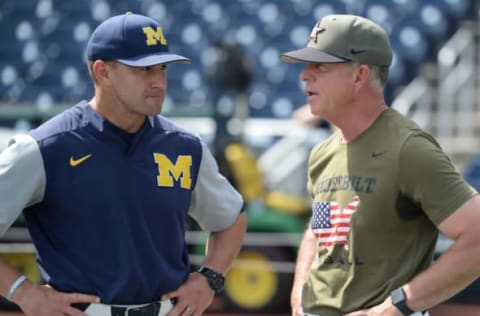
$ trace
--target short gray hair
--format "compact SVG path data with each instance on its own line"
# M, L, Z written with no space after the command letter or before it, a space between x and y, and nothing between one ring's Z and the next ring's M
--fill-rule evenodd
M379 90L383 90L384 88L388 78L389 68L388 66L370 65L369 64L370 72L370 77L369 79L371 84Z
M370 71L369 81L370 85L382 92L384 88L388 78L389 68L389 66L373 65L363 64L365 65L369 67ZM352 65L357 67L362 64L354 61L355 62L351 62Z

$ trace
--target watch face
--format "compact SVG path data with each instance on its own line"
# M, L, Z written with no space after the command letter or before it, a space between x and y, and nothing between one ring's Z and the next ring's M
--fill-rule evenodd
M395 289L397 290L392 291L391 296L392 304L397 307L398 310L404 315L411 315L415 313L416 312L412 310L408 307L406 299L407 299L403 289L401 288Z
M207 278L209 286L218 294L219 293L223 290L224 286L224 279L223 275L212 270L204 267L202 267L198 272L202 274Z
M216 275L213 275L211 279L212 283L211 285L215 290L215 292L219 292L223 290L224 284L224 278L220 276Z
M397 304L403 301L404 301L405 297L403 294L403 293L400 289L400 291L397 289L391 293L392 304Z

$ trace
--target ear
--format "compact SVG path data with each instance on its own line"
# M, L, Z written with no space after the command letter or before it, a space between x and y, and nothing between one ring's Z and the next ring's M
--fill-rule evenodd
M360 64L357 69L355 79L355 85L357 89L359 89L367 85L368 85L370 74L370 69L367 65L361 64Z
M94 75L95 81L99 84L104 84L109 82L109 75L110 77L109 69L107 65L104 61L101 60L97 60L93 63L92 67L93 77Z

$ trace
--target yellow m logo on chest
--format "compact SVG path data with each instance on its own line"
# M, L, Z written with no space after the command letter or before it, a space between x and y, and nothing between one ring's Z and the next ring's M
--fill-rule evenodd
M192 162L192 157L188 155L179 155L176 160L175 165L165 154L154 153L154 160L158 167L157 185L160 187L173 187L175 181L180 183L180 187L184 189L191 189L192 184L191 173L190 173Z
M159 43L162 45L167 45L167 41L164 35L161 27L157 26L157 28L155 31L151 26L142 28L143 31L146 36L146 42L147 46L151 46L156 45Z

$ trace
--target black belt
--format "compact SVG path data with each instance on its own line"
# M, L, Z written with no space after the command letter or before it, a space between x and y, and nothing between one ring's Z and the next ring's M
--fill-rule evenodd
M157 316L159 312L161 307L161 303L159 302L155 302L150 304L141 306L131 307L111 306L111 316Z

